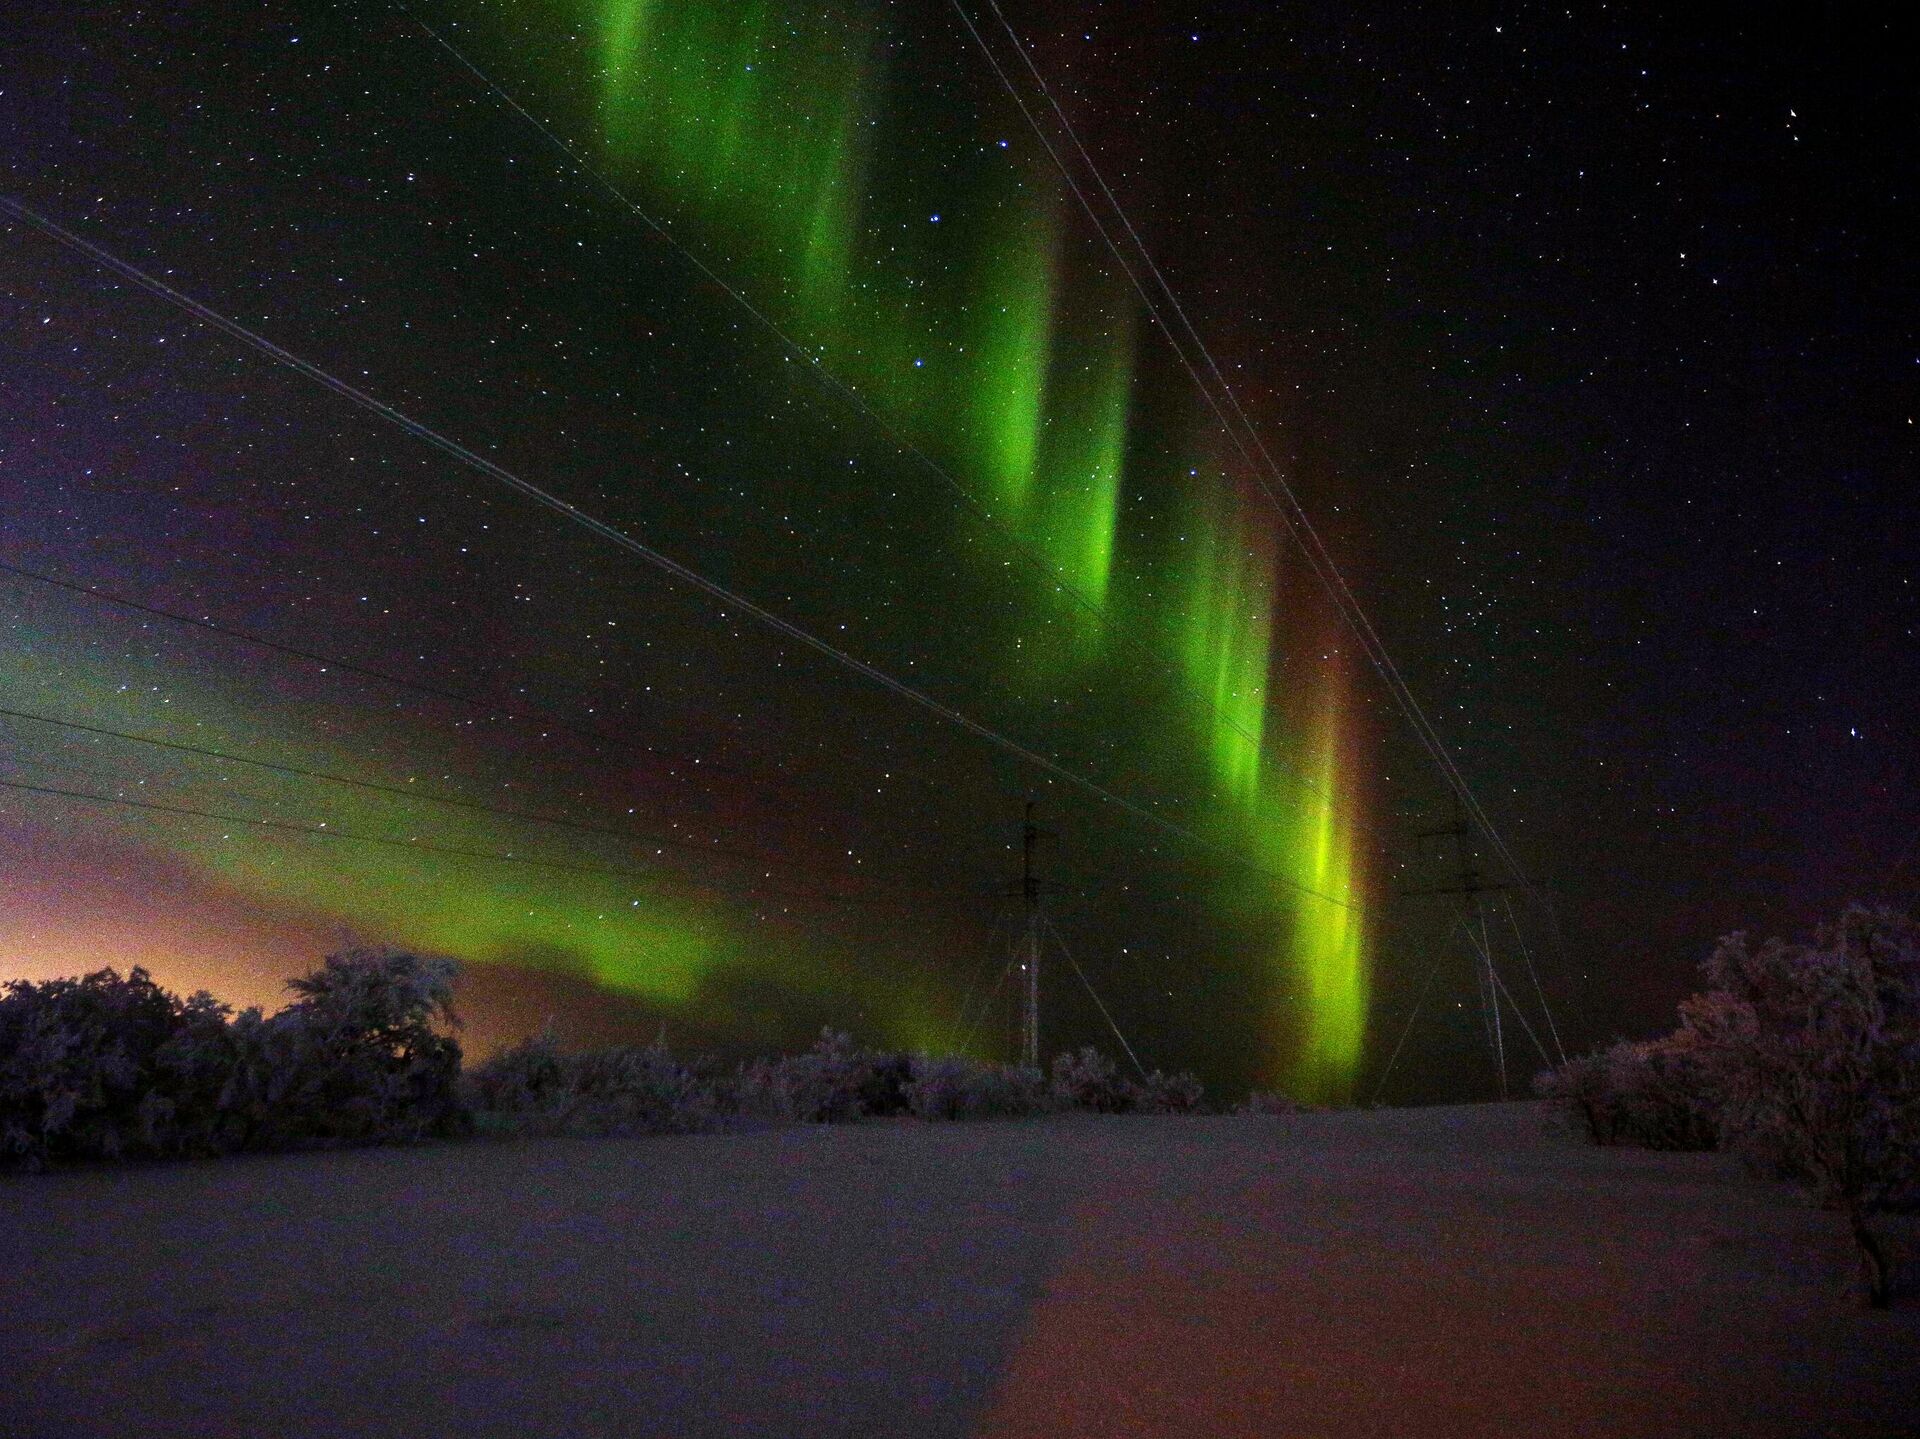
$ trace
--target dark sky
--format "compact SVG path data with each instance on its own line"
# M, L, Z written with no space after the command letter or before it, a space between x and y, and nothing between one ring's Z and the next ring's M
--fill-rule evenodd
M1449 898L1400 894L1450 884L1447 795L1362 658L947 2L668 6L441 2L417 12L647 212L636 220L402 13L370 4L0 8L4 192L328 371L1105 791L1098 799L561 521L17 222L0 229L0 593L14 652L0 702L1 743L0 833L15 880L0 920L0 974L148 962L163 979L255 1002L341 933L447 949L472 962L469 1013L482 1043L556 1015L576 1038L670 1032L723 1047L794 1042L827 1021L893 1044L1000 1043L1006 1000L976 1021L1004 958L1020 802L1039 799L1059 932L1150 1061L1284 1084L1345 1000L1327 915L1361 915L1372 993L1352 1086L1369 1094L1429 970L1435 975L1388 1095L1485 1094L1491 1078ZM1746 10L1005 5L1482 802L1558 912L1503 891L1570 1045L1663 1025L1715 934L1799 930L1851 897L1912 896L1917 672L1913 38L1868 9L1786 24ZM1056 963L1058 1044L1101 1039L1101 1019ZM762 321L808 346L861 404L811 380ZM1495 956L1523 1001L1524 957L1510 927ZM1248 725L1261 726L1258 781L1234 768ZM150 610L97 601L19 572L107 590ZM1023 426L1018 375L1034 371L1042 401ZM1018 78L990 9L971 11Z

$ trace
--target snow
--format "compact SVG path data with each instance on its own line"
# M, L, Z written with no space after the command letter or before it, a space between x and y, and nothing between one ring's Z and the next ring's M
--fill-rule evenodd
M0 1436L110 1435L810 1436L1887 1435L1920 1433L1920 1304L1874 1313L1858 1306L1845 1227L1785 1187L1755 1183L1720 1156L1592 1149L1549 1129L1537 1105L1511 1105L1275 1117L1104 1118L928 1125L912 1121L641 1139L495 1141L115 1167L0 1180Z

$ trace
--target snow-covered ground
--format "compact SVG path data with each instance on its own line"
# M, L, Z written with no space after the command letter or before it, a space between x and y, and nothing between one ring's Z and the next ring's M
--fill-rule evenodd
M902 1122L692 1138L506 1141L77 1171L0 1180L0 1434L10 1436L706 1436L1553 1436L1920 1435L1920 1303L1869 1313L1849 1293L1853 1262L1840 1225L1785 1188L1752 1183L1720 1157L1590 1149L1548 1130L1534 1105L1259 1118L1091 1118L933 1126Z

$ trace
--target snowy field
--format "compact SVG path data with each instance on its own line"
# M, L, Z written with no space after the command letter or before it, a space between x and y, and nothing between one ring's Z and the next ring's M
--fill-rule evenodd
M55 1436L754 1436L1567 1436L1920 1435L1920 1303L1876 1314L1857 1306L1844 1227L1784 1187L1756 1185L1720 1157L1590 1149L1548 1129L1536 1106L1510 1105L1275 1118L1090 1118L930 1126L907 1121L692 1138L496 1141L0 1177L0 1435Z

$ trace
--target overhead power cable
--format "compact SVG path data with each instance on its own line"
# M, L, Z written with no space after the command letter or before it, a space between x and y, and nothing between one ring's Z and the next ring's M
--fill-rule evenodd
M1466 932L1469 944L1484 967L1488 982L1488 992L1498 1036L1499 997L1504 996L1509 1007L1540 1055L1543 1062L1550 1066L1554 1062L1527 1019L1493 962L1490 942L1485 935L1485 923L1483 918L1481 938L1476 939L1469 924ZM1500 1060L1503 1087L1505 1082L1504 1048Z
M1448 947L1464 921L1464 915L1457 915L1446 937L1434 949L1421 985L1388 1061L1375 1087L1369 1103L1377 1103L1404 1047Z
M417 801L644 844L676 849L758 866L790 867L790 862L750 850L500 806L405 785L387 784L324 771L0 706L0 718L13 719L254 768L290 776Z
M613 200L771 335L788 356L801 360L821 384L864 417L892 445L936 478L968 513L1000 535L1001 539L1056 592L1063 594L1095 622L1104 622L1104 608L1070 580L1063 567L1041 553L981 502L965 484L828 367L819 354L796 338L671 232L669 226L632 198L631 194L527 107L455 44L397 0L393 5L508 109L526 121L574 169ZM1178 688L1257 749L1261 738L1203 690L1174 680ZM1311 775L1295 773L1301 783L1319 794L1325 790ZM1145 652L1143 644L1124 629L1116 632L1129 646ZM1143 672L1152 675L1164 672L1157 662Z
M1159 290L1220 390L1218 398L1101 218L1069 166L1053 144L961 0L950 0L951 7L1016 105L1181 362L1252 473L1253 479L1302 549L1312 569L1445 780L1463 802L1518 884L1532 893L1535 888L1513 856L1422 709L1319 534L1187 313L1022 41L995 0L987 2L1088 172L1092 175ZM1248 450L1249 438L1259 460Z
M359 843L501 863L518 864L564 872L634 879L658 880L661 871L546 859L449 845L411 838L399 839L339 828L329 822L309 823L239 814L15 780L0 779L0 789L78 801L259 827L315 838Z
M1500 896L1538 1002L1541 1006L1548 1030L1560 1063L1564 1065L1567 1061L1567 1056L1559 1034L1552 1011L1540 982L1539 977L1508 892L1503 890Z
M1051 918L1047 916L1045 923L1062 953L1089 994L1109 1028L1143 1080L1150 1080L1150 1076L1130 1043L1120 1029Z
M68 800L204 819L289 833L305 837L364 844L494 863L525 866L565 873L648 881L682 877L667 870L550 859L534 855L478 849L409 837L405 839L342 828L327 820L310 823L252 815L16 780L0 779L0 789ZM785 900L806 903L924 909L926 895L854 895L764 887L742 890L692 880L692 888L755 902Z
M588 725L539 705L500 700L402 676L380 668L287 643L199 616L157 606L93 585L84 584L0 560L0 573L65 591L99 602L217 635L317 666L322 672L339 671L477 711L492 720L529 724L591 742L640 754L670 766L678 765L704 776L732 776L759 786L804 788L784 776L737 767L705 758L672 754L631 736Z
M717 857L768 870L800 868L792 860L733 846L572 819L567 817L496 805L408 786L383 783L43 715L0 706L0 716L287 775L432 804L642 844L675 849L703 857ZM956 896L965 892L945 889L908 891L890 884L885 886L891 896L903 903L913 898ZM770 891L792 897L847 903L872 902L867 897L813 892Z
M194 317L444 453L456 461L731 608L742 611L769 628L951 724L998 747L1054 777L1187 842L1220 851L1222 847L982 723L772 611L400 411L68 229L12 197L0 196L0 212L25 224ZM1363 907L1229 853L1234 864L1259 870L1292 889L1341 908L1357 910Z

